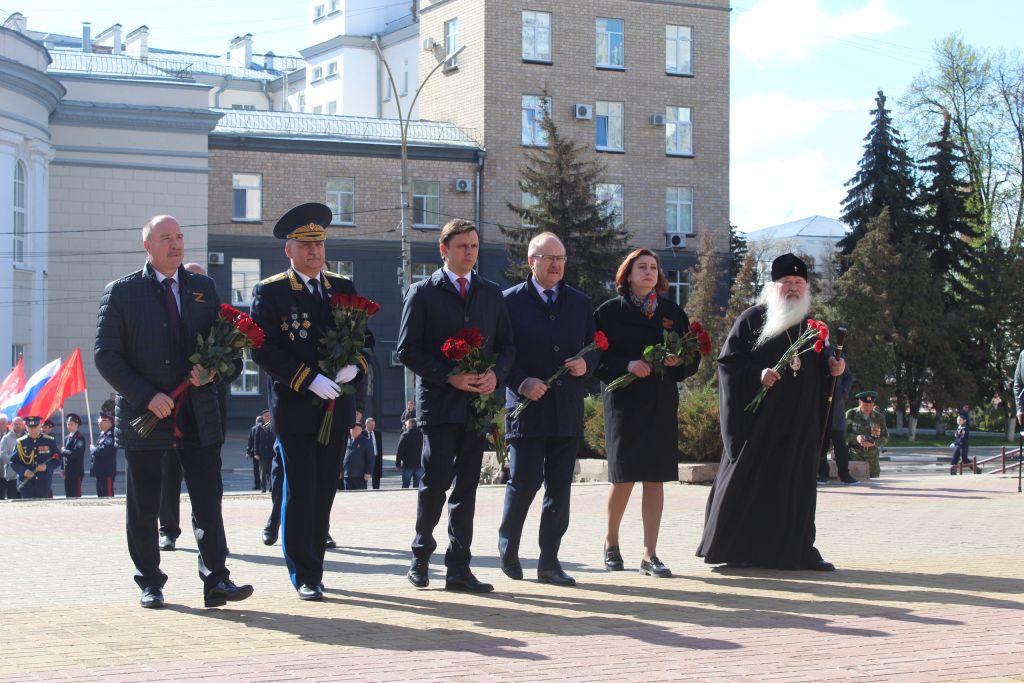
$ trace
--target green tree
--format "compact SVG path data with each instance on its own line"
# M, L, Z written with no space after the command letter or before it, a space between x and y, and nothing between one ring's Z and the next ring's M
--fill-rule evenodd
M739 231L735 225L730 224L729 228L730 240L730 284L734 281L741 269L746 256L749 252L747 241L745 234Z
M724 341L725 337L731 329L735 321L743 311L752 306L757 298L761 285L758 279L757 262L754 252L748 251L744 257L739 270L732 283L729 300L723 323L723 332L719 339L720 343Z
M718 285L723 274L723 258L715 252L713 238L706 232L700 236L698 243L698 261L690 271L690 292L686 307L689 318L693 321L699 321L713 340L719 340L722 335L723 309L717 302ZM715 348L712 354L703 359L697 373L687 380L688 385L693 386L703 385L715 379L717 372Z
M526 250L530 239L540 231L554 232L564 243L568 257L565 280L585 292L596 306L613 294L609 285L618 266L626 254L630 235L619 225L620 219L610 210L609 201L599 201L595 194L595 186L603 181L604 169L599 162L585 157L583 148L572 139L562 134L548 111L541 123L548 146L541 148L532 148L525 153L526 163L520 170L519 189L534 199L536 203L520 204L507 203L508 208L519 217L523 227L500 227L502 234L506 237L510 265L505 274L512 281L524 280L528 274Z

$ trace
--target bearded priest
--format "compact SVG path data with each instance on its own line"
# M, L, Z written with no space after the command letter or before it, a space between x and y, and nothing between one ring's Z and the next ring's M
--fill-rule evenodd
M764 286L756 305L744 311L735 322L718 357L721 422L724 450L718 472L707 501L705 528L697 554L710 564L727 564L731 567L760 567L780 569L834 571L834 566L824 560L814 546L817 466L820 432L825 414L829 377L843 374L845 361L834 358L829 345L820 353L809 351L793 357L780 373L773 369L789 348L805 330L811 303L806 263L789 252L772 261L771 281ZM747 408L763 385L767 394L754 412Z

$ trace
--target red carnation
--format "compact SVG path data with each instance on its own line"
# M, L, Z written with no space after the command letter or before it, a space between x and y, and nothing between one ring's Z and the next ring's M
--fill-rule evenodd
M710 337L706 331L701 330L701 332L696 336L698 337L699 351L701 355L705 356L710 354L712 350L712 343Z
M366 309L368 316L372 316L379 312L381 308L379 304L374 301L370 300Z
M822 341L826 341L829 336L829 331L827 327L823 323L819 328L819 339Z
M607 351L609 347L609 342L607 337L605 333L601 331L596 331L594 338L594 342L598 350L603 351Z
M479 328L474 327L470 328L462 328L456 333L455 338L466 342L471 349L481 348L484 343L484 338Z
M240 315L242 315L242 312L227 304L220 304L219 316L223 319L233 322L237 320Z
M814 342L813 349L815 352L820 353L824 350L824 343L820 338Z
M703 326L697 321L695 321L690 324L689 328L690 332L696 334L700 334L703 330Z
M455 338L450 338L442 345L442 353L448 359L457 362L469 355L473 351L469 344L465 339Z

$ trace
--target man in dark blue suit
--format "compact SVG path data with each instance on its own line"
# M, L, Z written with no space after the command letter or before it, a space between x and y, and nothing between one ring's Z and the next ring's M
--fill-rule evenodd
M511 478L507 484L503 516L499 531L499 555L503 572L515 581L524 578L519 558L520 540L527 512L543 481L545 486L539 533L540 555L537 572L539 582L573 586L576 580L564 572L558 560L560 542L569 525L570 490L578 448L583 434L584 376L597 365L597 352L592 352L579 359L571 358L594 339L595 329L590 299L582 292L562 282L566 259L565 247L555 234L546 231L531 239L527 252L531 276L527 281L503 292L518 347L531 352L518 354L508 374L506 392L506 434L509 444ZM510 416L523 397L533 402L514 421ZM569 370L549 386L544 382L563 365Z
M416 534L411 548L414 556L407 579L419 589L428 586L429 559L437 544L432 534L441 514L449 487L453 489L448 501L450 545L446 553L446 589L490 593L494 586L479 581L470 570L475 501L486 438L466 429L473 394L492 394L508 371L515 355L510 324L500 287L472 272L479 254L479 235L473 222L456 218L445 225L439 236L439 250L445 265L429 278L412 286L406 294L398 339L399 360L417 375L417 414L424 431L423 462L424 472L418 493ZM442 354L442 345L462 328L478 328L485 339L484 354L496 357L493 369L482 374L452 373L456 366Z
M331 321L330 296L336 293L355 294L353 283L342 276L324 271L326 230L332 219L332 210L324 204L306 203L287 212L274 227L274 236L286 240L285 251L292 266L286 271L263 280L253 288L251 316L267 335L264 345L253 353L253 359L269 376L269 404L284 468L282 530L281 542L290 577L301 600L322 601L324 547L337 481L339 460L347 442L348 431L356 421L357 394L343 392L341 384L360 383L367 368L365 358L329 377L319 371L319 341ZM319 443L317 437L328 401L335 400L331 432L326 446ZM373 348L372 335L368 335L367 346Z

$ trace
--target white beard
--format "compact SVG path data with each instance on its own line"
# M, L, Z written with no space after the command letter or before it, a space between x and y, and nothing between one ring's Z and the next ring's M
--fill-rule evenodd
M811 299L809 292L805 293L803 297L796 299L785 299L773 282L768 282L763 288L757 300L757 304L762 304L766 306L764 323L753 347L755 349L763 345L773 338L783 333L788 329L802 322L806 319L810 309Z

